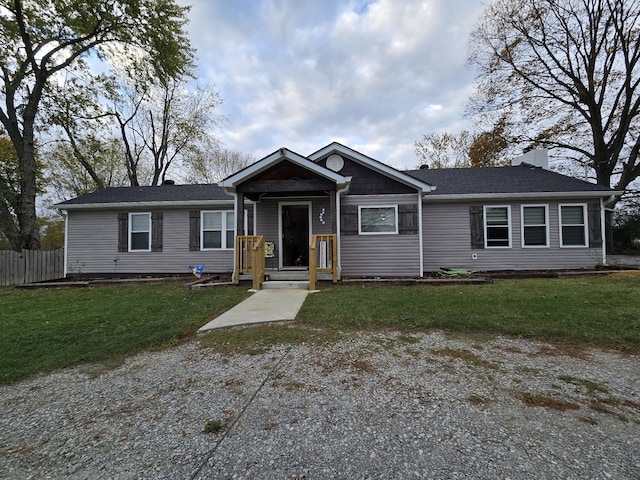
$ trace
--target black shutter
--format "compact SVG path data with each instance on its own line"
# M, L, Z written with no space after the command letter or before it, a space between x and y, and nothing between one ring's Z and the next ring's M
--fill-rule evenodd
M589 245L590 248L597 248L602 247L602 235L600 211L600 203L589 203L587 208L588 214Z
M151 237L151 251L156 252L161 252L163 245L163 212L152 212L151 217L152 228Z
M399 234L418 234L418 206L415 204L399 204L398 208Z
M484 249L484 231L483 206L469 206L470 218L471 244L471 249Z
M128 213L118 213L118 252L128 252Z
M189 244L189 251L196 251L200 250L200 211L190 211L190 221Z
M340 222L341 228L341 235L348 236L354 235L358 235L358 205L343 205L341 209L341 215Z

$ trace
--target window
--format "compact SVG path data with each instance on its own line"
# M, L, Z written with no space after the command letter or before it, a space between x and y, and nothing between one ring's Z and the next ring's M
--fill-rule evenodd
M398 234L398 212L397 205L392 206L377 206L373 207L359 206L358 214L359 216L359 234Z
M560 242L562 247L585 247L587 239L586 210L586 205L560 205Z
M151 251L151 213L129 213L129 251Z
M549 247L547 226L548 220L546 205L532 205L530 206L522 206L522 243L523 247Z
M202 250L213 249L221 249L234 248L235 227L234 224L234 210L228 211L201 211L201 245Z
M497 206L495 207L484 207L485 231L485 245L487 248L496 247L511 247L511 243L510 206Z

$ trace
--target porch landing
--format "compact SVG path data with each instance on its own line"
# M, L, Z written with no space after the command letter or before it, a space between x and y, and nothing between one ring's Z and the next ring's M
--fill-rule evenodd
M256 292L250 297L209 322L198 330L198 333L204 333L214 329L224 328L242 325L278 321L294 320L309 291L300 289L264 289Z

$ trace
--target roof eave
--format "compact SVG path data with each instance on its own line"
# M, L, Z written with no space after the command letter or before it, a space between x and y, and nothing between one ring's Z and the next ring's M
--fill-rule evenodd
M92 203L68 204L58 204L54 205L57 209L65 211L70 210L88 210L111 209L138 208L153 208L168 207L172 208L181 207L189 207L199 205L205 206L228 205L234 205L234 199L226 200L200 200L178 201L159 201L137 202L133 201L129 202Z
M428 202L435 202L456 201L461 202L479 200L503 200L507 199L514 200L546 199L551 198L558 199L597 198L606 198L620 195L624 192L618 191L574 191L570 192L534 192L512 193L495 193L473 194L456 194L428 195L423 198Z

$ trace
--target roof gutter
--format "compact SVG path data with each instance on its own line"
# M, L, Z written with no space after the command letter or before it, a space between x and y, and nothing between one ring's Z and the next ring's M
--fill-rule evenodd
M435 195L428 195L423 197L423 201L432 203L457 201L462 202L477 200L494 200L515 199L519 200L556 198L563 199L575 199L593 197L602 197L609 198L621 195L623 191L583 191L581 192L535 192L513 193L496 193L474 194L457 194Z

